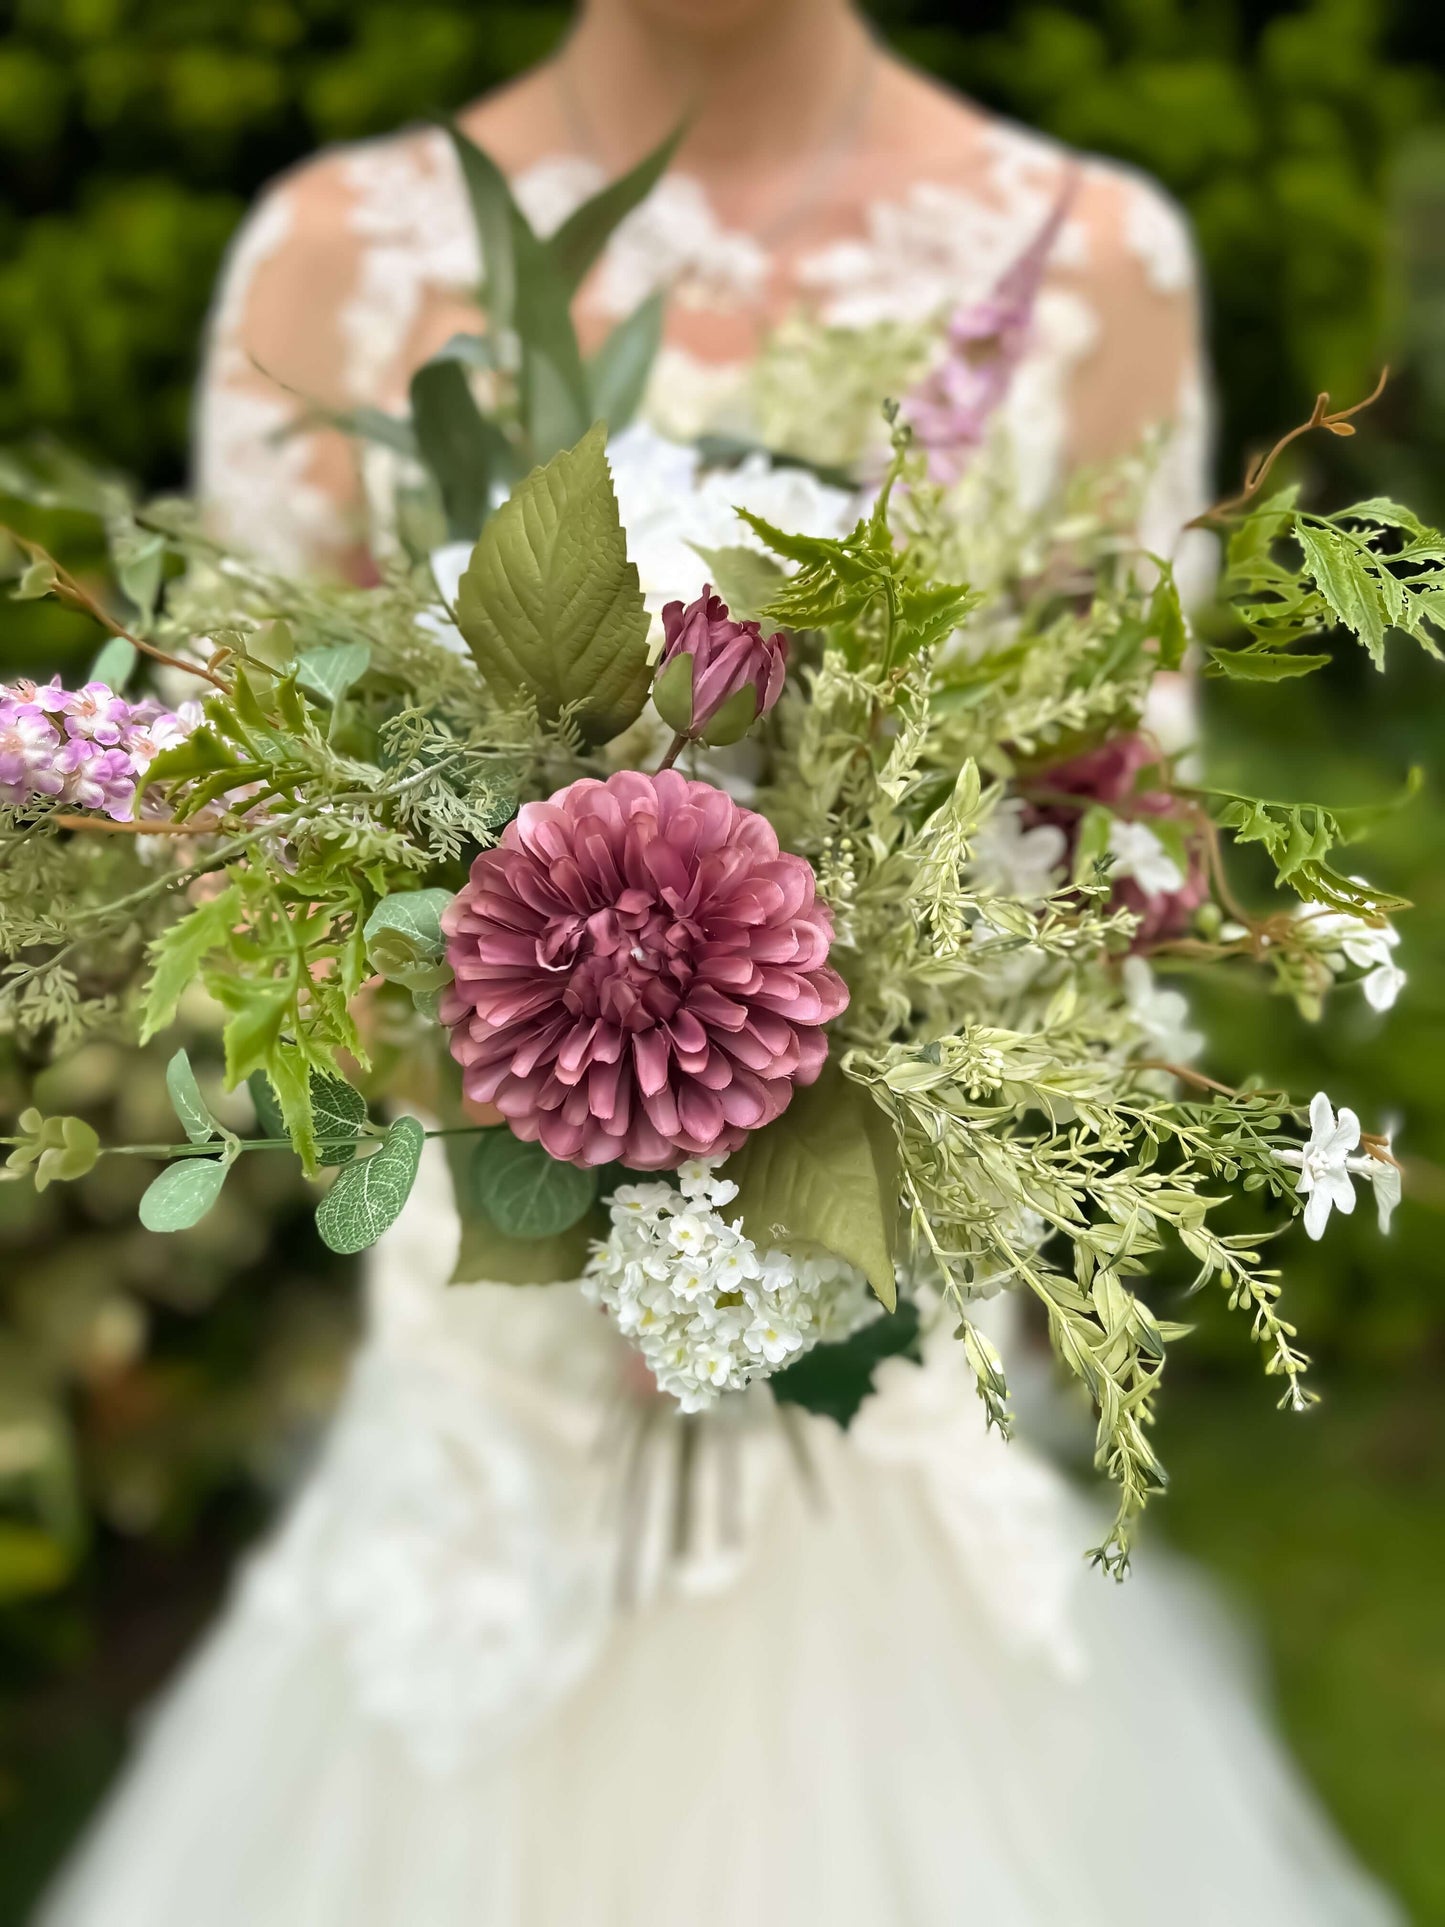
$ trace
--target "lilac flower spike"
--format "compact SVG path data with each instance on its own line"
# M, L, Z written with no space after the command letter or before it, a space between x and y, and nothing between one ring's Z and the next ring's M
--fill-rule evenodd
M1079 188L1079 168L1068 168L1053 207L1036 235L983 299L957 307L947 323L947 348L943 358L905 400L902 412L928 456L930 479L946 484L958 480L981 443L1029 345L1036 303L1050 255Z
M161 750L181 741L200 720L199 704L185 703L173 713L149 697L133 704L101 682L90 682L77 691L66 691L57 677L46 685L24 680L0 688L0 804L27 811L48 803L79 810L96 810L117 821L131 820L138 779Z

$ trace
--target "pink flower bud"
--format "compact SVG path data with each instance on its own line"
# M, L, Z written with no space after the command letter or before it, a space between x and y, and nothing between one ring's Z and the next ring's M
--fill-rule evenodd
M701 596L685 607L681 602L670 603L661 611L666 641L652 695L659 714L678 734L717 746L737 741L777 702L785 679L787 640L780 632L765 638L757 621L734 621L722 599L707 584Z

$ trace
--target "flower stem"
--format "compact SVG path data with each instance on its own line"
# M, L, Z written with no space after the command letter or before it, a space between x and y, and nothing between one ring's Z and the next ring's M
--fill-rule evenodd
M675 734L672 742L667 751L657 766L657 773L670 768L675 764L679 755L690 739L682 733Z

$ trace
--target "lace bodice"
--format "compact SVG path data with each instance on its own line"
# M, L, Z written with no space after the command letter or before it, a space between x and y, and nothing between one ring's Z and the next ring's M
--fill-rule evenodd
M361 527L364 463L355 444L326 428L281 435L307 399L333 409L398 405L412 370L459 328L475 328L481 265L454 157L444 136L427 130L329 152L284 178L264 196L232 248L212 315L196 433L196 478L225 535L287 566L354 566ZM983 298L1044 224L1068 159L1052 142L975 115L967 142L931 175L862 181L845 175L824 203L772 245L724 224L697 179L672 172L618 231L579 297L578 326L586 348L656 287L670 291L666 335L645 407L655 426L684 438L712 429L772 428L771 440L788 440L796 370L787 360L788 318L804 314L882 351L954 305ZM1177 211L1152 183L1110 163L1086 161L1072 211L1054 247L1028 353L1004 405L1021 491L1041 499L1070 464L1123 454L1159 426L1173 430L1156 473L1144 537L1164 549L1205 498L1207 447L1195 271L1188 230ZM537 229L549 232L604 179L595 161L559 151L535 158L513 174L517 197Z

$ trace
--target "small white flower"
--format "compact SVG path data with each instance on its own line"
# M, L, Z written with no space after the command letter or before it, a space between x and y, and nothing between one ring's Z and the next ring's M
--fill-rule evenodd
M737 1195L734 1182L718 1177L715 1162L691 1159L679 1172L680 1191L660 1183L620 1186L612 1198L610 1238L595 1249L582 1282L588 1296L605 1307L648 1364L659 1387L688 1411L703 1410L724 1390L742 1388L820 1342L841 1340L881 1313L862 1274L838 1258L822 1257L793 1260L778 1250L759 1251L742 1232L740 1222L728 1224L715 1209Z
M976 832L970 846L970 867L978 887L1021 901L1036 902L1050 894L1060 882L1068 843L1063 831L1052 824L1025 828L1023 822L1024 803L1018 798L1004 798Z
M706 1250L711 1235L707 1226L701 1217L690 1213L680 1213L672 1218L667 1231L668 1242L678 1251L689 1254L697 1254Z
M1160 987L1147 962L1142 957L1130 956L1123 965L1122 978L1130 1013L1154 1054L1176 1064L1188 1063L1203 1049L1204 1036L1189 1027L1190 1009L1186 997L1179 991Z
M1321 1238L1333 1207L1351 1215L1356 1203L1350 1172L1350 1154L1358 1146L1361 1134L1360 1120L1352 1110L1342 1107L1338 1119L1325 1093L1316 1093L1310 1107L1311 1137L1300 1151L1278 1153L1281 1162L1301 1169L1296 1191L1309 1199L1304 1212L1305 1229L1313 1241Z
M1380 1014L1392 1008L1408 978L1392 956L1400 941L1399 934L1389 922L1377 927L1345 912L1321 911L1317 905L1301 905L1298 914L1311 935L1323 944L1322 957L1332 970L1339 973L1347 963L1364 974L1360 981L1366 1000ZM1365 880L1357 876L1352 880L1361 884Z
M1167 894L1182 889L1185 882L1184 874L1157 834L1144 823L1115 817L1111 825L1108 848L1114 859L1114 877L1132 878L1147 897Z

